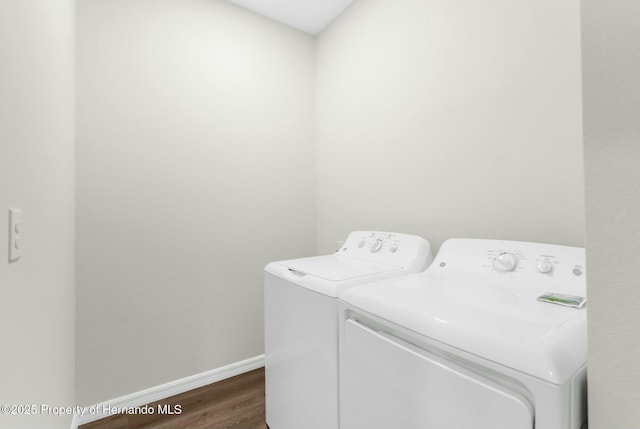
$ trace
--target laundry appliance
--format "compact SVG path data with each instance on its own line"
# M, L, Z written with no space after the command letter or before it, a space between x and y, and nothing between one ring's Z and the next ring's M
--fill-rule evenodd
M351 233L335 254L269 263L265 269L265 363L266 385L266 419L270 429L338 429L338 405L338 295L350 287L377 280L398 277L425 270L432 260L430 245L423 237L396 233L368 231L357 231Z
M587 329L584 249L556 245L490 240L451 239L444 243L432 265L423 273L351 288L340 294L340 429L386 429L394 427L408 429L580 429L586 420L586 385Z

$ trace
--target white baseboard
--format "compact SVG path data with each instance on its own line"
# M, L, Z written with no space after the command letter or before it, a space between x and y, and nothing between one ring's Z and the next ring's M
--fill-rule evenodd
M264 366L264 355L254 357L181 379L147 389L88 407L83 407L83 414L74 415L70 429L77 429L78 426L108 417L113 414L108 411L113 408L119 409L124 408L138 407L216 382L259 368Z
M78 421L78 417L80 417L76 414L74 414L72 418L71 425L71 429L77 429L79 425Z

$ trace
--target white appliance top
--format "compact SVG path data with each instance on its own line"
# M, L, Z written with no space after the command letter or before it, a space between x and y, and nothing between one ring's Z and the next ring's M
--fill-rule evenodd
M586 364L587 341L586 308L574 308L538 301L538 297L549 292L586 297L585 266L584 249L556 245L490 240L452 239L444 243L436 259L428 270L420 274L364 285L347 290L339 296L346 303L422 335L500 364L555 384L563 384Z
M316 257L312 257L279 262L279 264L286 266L289 269L300 273L312 275L328 281L338 282L376 274L385 272L401 270L402 267L395 265L378 263L344 256L337 254Z
M266 265L265 271L272 274L328 296L337 297L342 290L353 285L400 275L420 272L427 268L432 260L429 243L420 236L386 232L356 231L351 233L340 249L335 254L275 262Z

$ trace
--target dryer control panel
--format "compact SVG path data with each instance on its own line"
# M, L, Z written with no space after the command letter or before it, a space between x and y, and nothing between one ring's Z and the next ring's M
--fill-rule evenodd
M422 237L415 235L388 232L372 231L355 231L349 234L347 239L337 252L338 255L395 265L402 267L406 267L416 263L425 264L425 268L432 260L432 256L429 243Z
M511 290L516 288L538 289L542 292L566 291L580 295L586 295L585 250L581 248L549 244L496 240L472 239L451 239L444 243L434 263L435 272L449 275L453 273L463 278L473 278L476 283L489 284L495 287L506 286Z
M499 275L509 275L514 278L523 277L530 277L534 279L540 275L549 277L560 276L583 276L585 268L584 249L553 245L547 245L536 243L500 242L495 246L486 250L486 262L483 267Z

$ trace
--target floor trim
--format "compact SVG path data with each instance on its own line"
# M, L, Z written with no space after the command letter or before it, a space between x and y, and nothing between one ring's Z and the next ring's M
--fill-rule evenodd
M109 413L110 408L121 408L138 407L191 390L260 368L264 366L264 354L241 361L157 386L91 406L83 407L83 415L75 414L72 421L71 429L76 429L81 425L108 417L114 413Z

